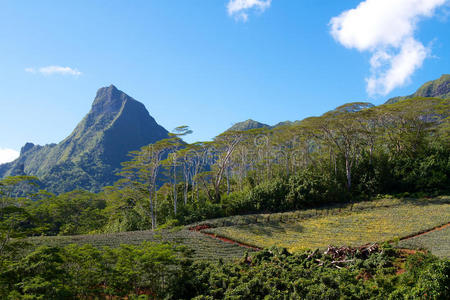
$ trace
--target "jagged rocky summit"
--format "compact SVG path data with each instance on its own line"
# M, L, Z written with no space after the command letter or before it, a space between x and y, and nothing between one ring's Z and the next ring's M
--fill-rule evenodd
M168 131L157 123L147 110L144 105L116 88L113 84L99 89L89 112L76 127L72 133L60 143L41 146L27 143L22 147L19 158L12 162L0 166L0 177L24 174L38 176L49 191L59 193L79 189L94 191L99 191L102 187L113 184L117 179L116 173L120 170L121 162L126 161L128 152L157 141L168 137Z

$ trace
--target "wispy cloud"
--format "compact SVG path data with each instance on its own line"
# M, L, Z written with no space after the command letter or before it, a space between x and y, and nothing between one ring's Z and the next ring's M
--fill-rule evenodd
M13 161L14 160L19 157L19 152L15 150L6 148L0 148L0 164L1 164Z
M365 0L355 8L343 12L338 16L331 19L330 23L332 36L340 43L347 48L354 48L362 52L367 50L372 55L370 60L371 74L366 80L368 95L386 95L394 89L405 84L416 70L422 66L423 62L430 54L430 50L414 37L415 30L420 19L433 16L437 8L449 1L447 0Z
M237 20L241 20L245 22L248 20L248 15L250 11L255 10L262 12L271 6L271 0L229 0L227 7L228 14L235 17Z
M25 69L26 72L31 73L39 73L45 75L55 75L55 74L59 75L63 75L80 76L82 73L76 69L70 68L72 67L52 66L47 66L35 69L37 68L32 68L30 67Z

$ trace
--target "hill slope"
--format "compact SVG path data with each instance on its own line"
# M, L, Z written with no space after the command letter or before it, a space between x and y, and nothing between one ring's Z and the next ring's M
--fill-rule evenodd
M390 104L398 102L403 100L410 99L416 97L431 97L445 99L450 99L450 74L443 74L440 78L426 83L421 86L414 94L407 96L395 97L388 100L385 104Z
M236 123L226 131L243 131L260 128L269 128L270 126L266 124L255 121L251 119L248 119L248 120L241 122Z
M163 139L168 136L168 131L162 127L151 117L143 104L137 101L111 85L98 90L91 109L69 136L58 144L53 144L42 146L27 143L21 150L20 157L11 163L0 165L0 177L23 174L38 176L44 183L47 189L53 192L63 192L81 188L93 191L98 191L104 186L112 184L116 179L115 173L120 167L120 163L127 159L127 153L144 145Z

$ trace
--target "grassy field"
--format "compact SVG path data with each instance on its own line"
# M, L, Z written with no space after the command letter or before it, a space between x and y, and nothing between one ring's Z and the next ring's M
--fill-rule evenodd
M64 246L70 244L91 244L97 247L109 246L110 247L115 247L121 244L139 244L144 241L165 242L169 242L185 246L189 249L194 259L215 260L221 258L225 260L231 260L243 257L246 251L253 251L236 245L222 242L222 241L209 237L198 232L191 231L186 228L178 230L163 230L155 232L149 231L140 231L104 234L69 236L37 237L30 238L27 240L37 246L42 245Z
M425 249L431 251L435 255L441 257L445 257L450 258L450 227L443 228L445 229L430 232L426 234L418 236L405 240L399 242L399 247L410 249Z
M450 197L438 197L440 198L415 200L411 199L386 199L358 204L353 206L352 210L348 207L338 207L330 209L315 210L280 214L266 218L262 215L248 216L252 221L245 224L232 223L227 226L220 227L215 225L222 224L227 220L217 220L210 223L217 227L205 231L240 242L263 248L274 245L285 247L292 251L310 248L324 248L330 245L345 245L356 246L372 242L390 241L399 238L422 232L431 228L448 223L450 219Z

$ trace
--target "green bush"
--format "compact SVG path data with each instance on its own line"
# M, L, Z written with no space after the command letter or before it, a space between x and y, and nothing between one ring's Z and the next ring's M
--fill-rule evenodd
M287 195L286 200L289 205L290 209L298 209L322 205L323 204L342 201L346 193L329 174L326 172L321 173L310 170L304 170L294 175L289 178L289 191Z

